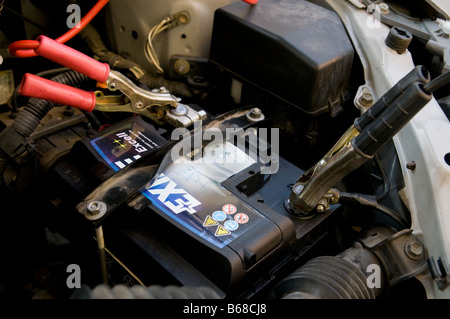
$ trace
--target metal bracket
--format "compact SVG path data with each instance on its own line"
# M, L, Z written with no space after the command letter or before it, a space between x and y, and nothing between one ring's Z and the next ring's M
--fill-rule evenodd
M428 267L426 259L426 254L425 247L417 237L412 233L412 229L405 229L387 237L386 234L382 234L374 232L369 236L358 241L364 246L371 251L378 257L386 272L389 281L392 286L399 282L417 275L425 271Z

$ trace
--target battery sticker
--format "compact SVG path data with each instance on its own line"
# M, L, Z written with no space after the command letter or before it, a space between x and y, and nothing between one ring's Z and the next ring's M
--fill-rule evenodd
M141 117L134 117L114 126L114 129L108 131L100 137L95 139L90 142L95 149L102 157L116 172L132 163L158 147L166 143L166 140L161 137L150 124L146 123Z
M223 211L227 214L233 215L232 214L236 213L237 209L236 206L235 206L231 204L227 204L222 207L222 211Z
M249 220L249 218L247 214L243 213L239 213L235 215L234 218L235 221L240 224L244 224L248 222Z
M152 183L142 194L152 201L153 206L190 231L220 248L230 243L265 218L222 186L200 173L189 163L178 163L172 165L156 178ZM236 221L235 216L239 216Z
M149 187L141 192L152 202L153 208L168 216L188 230L216 246L222 248L266 218L246 204L225 188L209 174L205 174L205 169L209 172L207 163L200 165L190 162L179 162L171 165L154 179ZM91 141L91 144L104 160L117 172L154 149L167 143L151 126L138 117L134 117L110 129L100 137ZM240 164L242 169L248 166L251 162Z

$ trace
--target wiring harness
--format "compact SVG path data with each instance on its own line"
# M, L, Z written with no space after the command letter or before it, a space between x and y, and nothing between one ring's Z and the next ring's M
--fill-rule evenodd
M153 45L153 41L155 37L159 34L164 31L178 26L178 25L187 24L190 19L189 15L187 11L182 11L170 16L165 18L160 22L156 25L152 27L148 34L145 53L147 60L157 69L155 70L159 73L163 75L164 71L160 64L157 54Z

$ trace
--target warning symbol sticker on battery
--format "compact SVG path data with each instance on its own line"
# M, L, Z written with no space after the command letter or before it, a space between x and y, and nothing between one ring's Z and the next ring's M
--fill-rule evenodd
M230 233L230 231L229 231L221 225L217 227L215 234L215 236L220 236L229 235Z
M227 214L231 215L237 212L237 210L236 206L235 206L231 204L227 204L222 207L222 211L226 213Z
M222 211L216 211L212 214L212 218L217 221L223 221L227 219L227 214L226 214Z
M205 219L203 225L204 226L206 227L218 225L218 222L212 218L212 217L208 215Z
M247 214L243 213L239 213L235 215L234 218L235 221L240 224L244 224L248 222L249 220L249 218Z
M229 220L224 223L224 228L230 231L234 231L238 229L239 225L236 221L232 220Z

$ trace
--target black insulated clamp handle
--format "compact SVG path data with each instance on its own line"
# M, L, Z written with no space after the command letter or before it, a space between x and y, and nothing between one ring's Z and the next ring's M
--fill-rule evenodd
M375 119L357 136L353 139L353 147L358 151L368 156L372 156L386 143L406 125L432 98L432 94L425 92L423 83L415 82L409 86L405 92L399 96L391 106L385 110Z
M356 129L360 132L369 124L372 122L386 109L414 82L426 83L430 82L430 75L427 69L423 66L419 65L412 70L388 91L371 107L368 110L355 120L354 125Z

